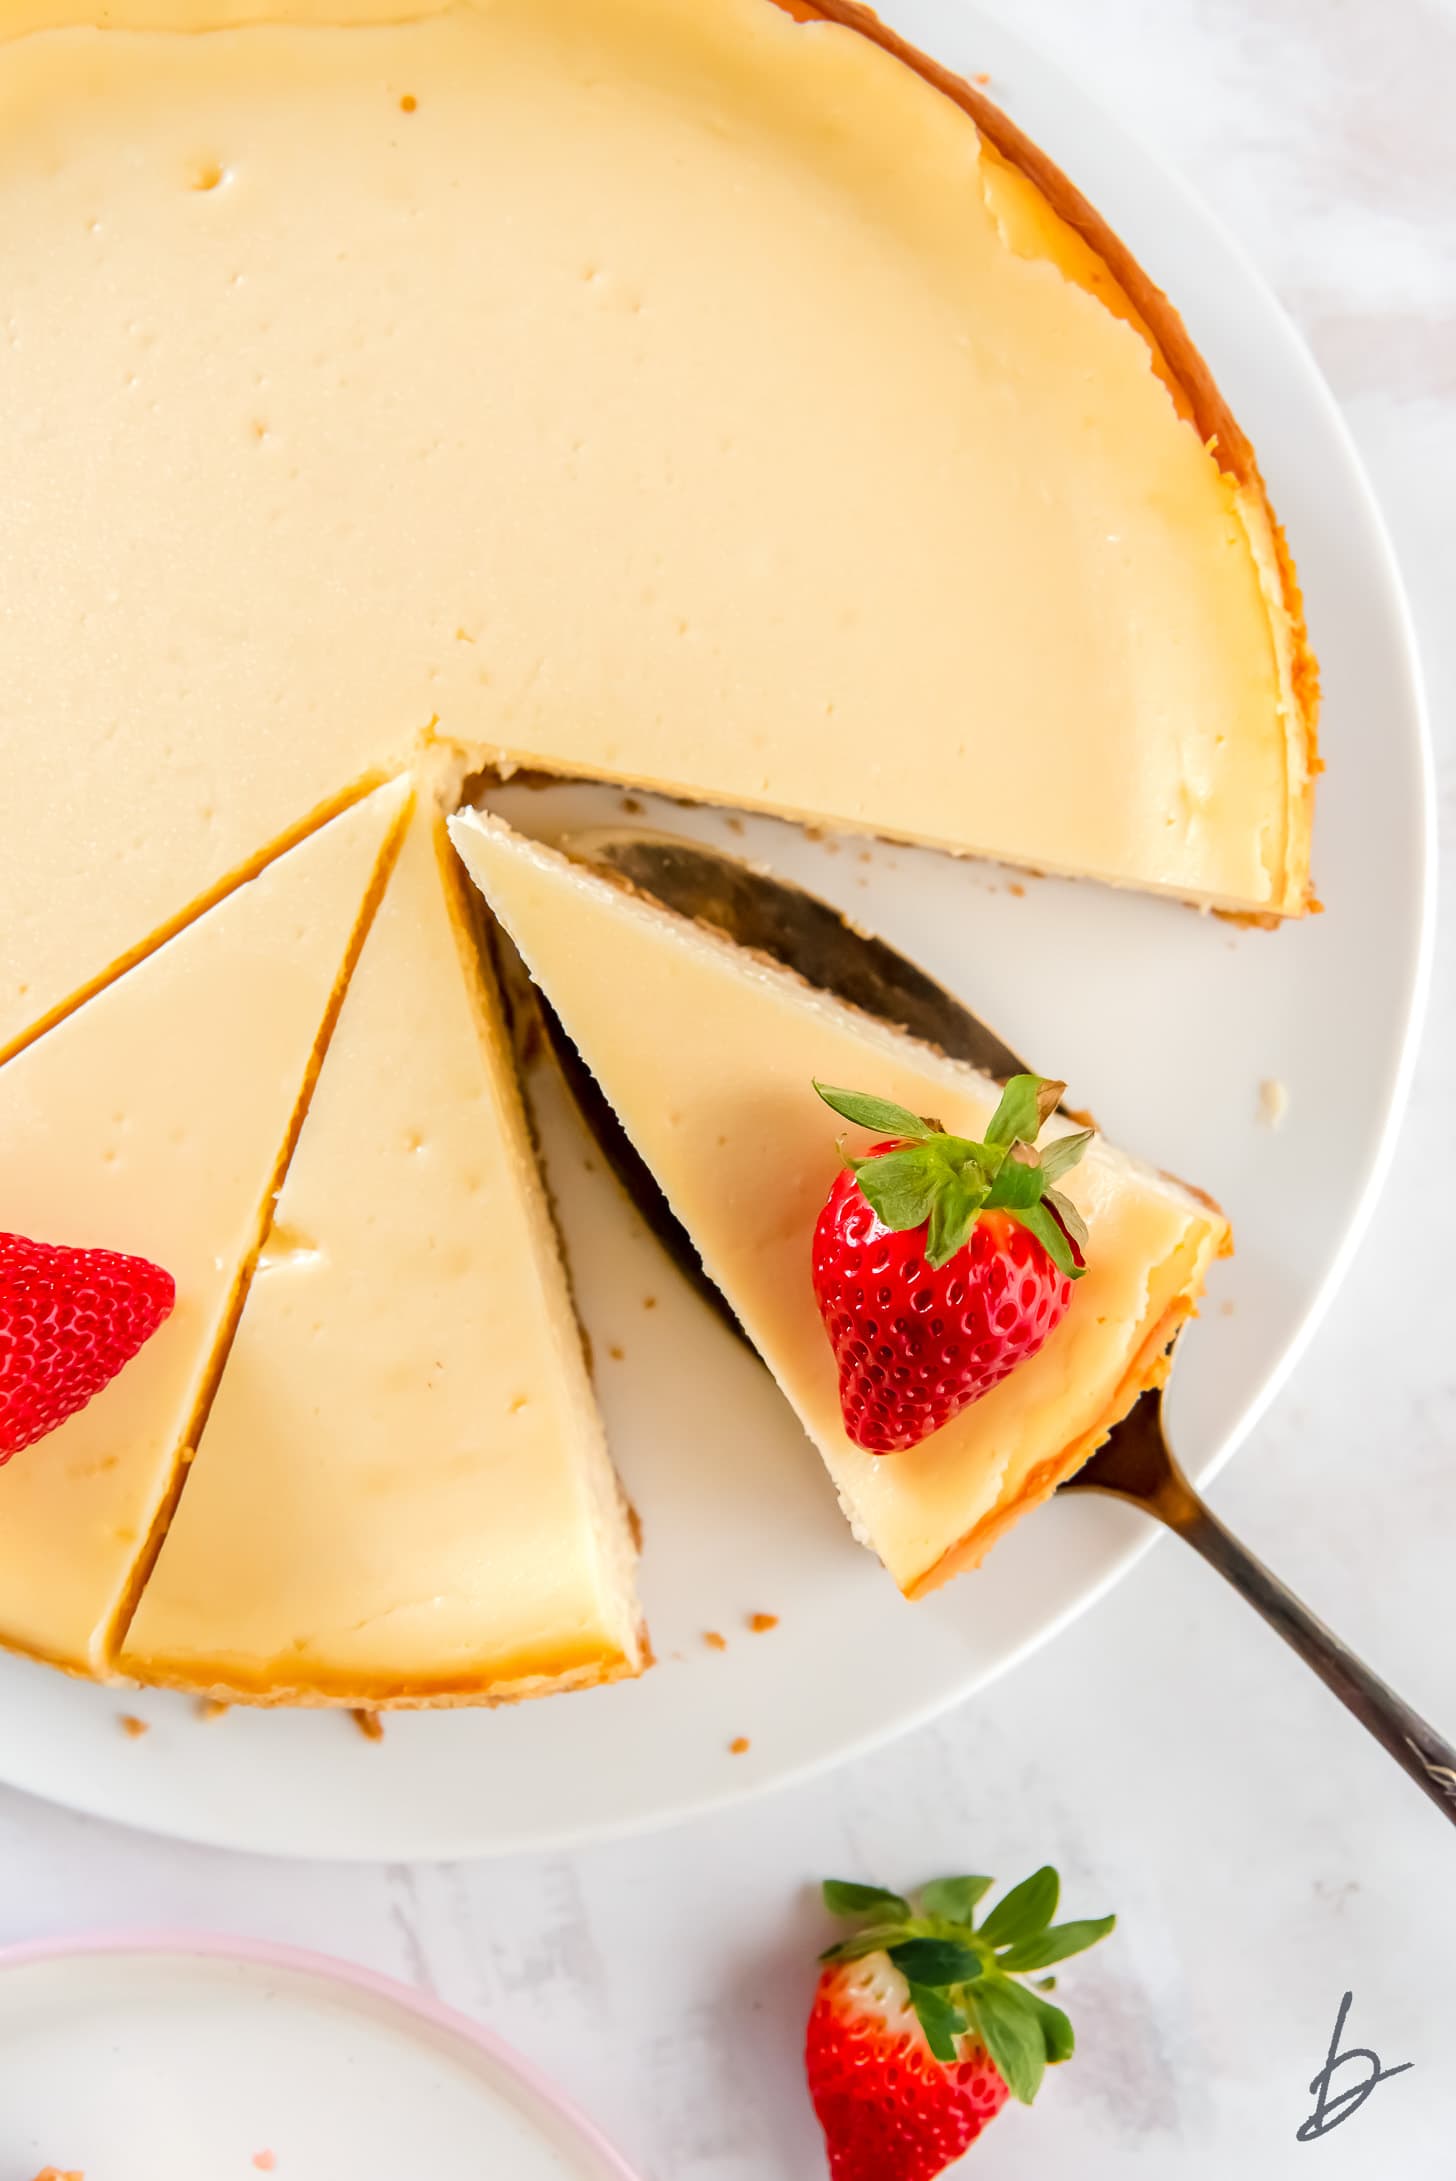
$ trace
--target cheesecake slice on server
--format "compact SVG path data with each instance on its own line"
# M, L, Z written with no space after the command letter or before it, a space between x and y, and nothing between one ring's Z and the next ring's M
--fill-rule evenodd
M474 810L450 821L455 846L656 1178L715 1280L823 1457L857 1537L877 1553L906 1594L924 1593L979 1559L999 1535L1081 1464L1144 1387L1160 1379L1170 1338L1195 1306L1212 1259L1228 1247L1228 1223L1211 1201L1095 1138L1059 1182L1085 1231L1085 1267L1063 1316L1035 1354L921 1443L891 1454L867 1451L847 1431L836 1364L811 1279L816 1227L843 1164L835 1141L843 1131L814 1084L850 1085L974 1142L984 1138L1002 1095L992 1080L813 988L797 976ZM1071 1125L1054 1120L1045 1136L1053 1144Z

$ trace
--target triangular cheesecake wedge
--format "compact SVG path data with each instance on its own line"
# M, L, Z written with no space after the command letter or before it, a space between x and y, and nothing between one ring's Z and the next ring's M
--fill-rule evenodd
M0 1641L83 1673L105 1671L108 1636L166 1505L210 1380L237 1288L260 1238L314 1057L409 791L404 781L379 789L295 847L0 1068L0 1225L43 1241L134 1252L163 1266L176 1280L176 1309L143 1349L91 1403L0 1470Z
M468 916L475 905L433 809L420 806L351 981L180 1506L129 1631L120 1663L140 1678L252 1701L379 1704L501 1701L628 1675L644 1663L627 1514L611 1468L495 997L487 987Z
M1195 1305L1211 1260L1229 1245L1226 1219L1208 1200L1097 1140L1060 1184L1088 1224L1087 1271L1062 1322L1036 1355L917 1448L878 1458L853 1445L841 1423L836 1368L810 1283L811 1236L839 1166L836 1122L812 1088L817 1076L935 1116L952 1132L979 1139L1000 1095L991 1080L810 987L799 978L473 810L450 821L454 844L652 1171L716 1281L822 1454L854 1530L912 1596L977 1562L1001 1532L1078 1467L1144 1386L1160 1378L1170 1338Z

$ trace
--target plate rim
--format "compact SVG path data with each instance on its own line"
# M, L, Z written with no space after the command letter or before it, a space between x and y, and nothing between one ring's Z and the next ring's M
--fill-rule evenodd
M1436 940L1438 839L1434 745L1420 644L1398 555L1353 432L1302 332L1250 251L1188 178L1097 92L1084 86L1038 36L1028 33L992 0L933 0L936 10L987 36L1093 121L1107 146L1127 153L1219 248L1279 322L1300 363L1303 390L1317 409L1321 429L1341 456L1344 484L1359 503L1362 555L1374 577L1403 675L1402 708L1409 718L1415 781L1410 817L1417 838L1411 876L1419 904L1413 946L1404 967L1401 1035L1390 1068L1378 1136L1361 1187L1297 1328L1252 1391L1230 1429L1192 1474L1201 1487L1216 1477L1257 1428L1303 1358L1348 1273L1390 1169L1410 1094L1430 1001ZM809 1782L943 1718L1009 1673L1098 1605L1158 1541L1162 1533L1150 1521L1143 1533L1106 1549L1101 1568L1064 1607L1010 1648L974 1666L961 1681L834 1745L757 1777L751 1770L607 1820L565 1820L548 1831L502 1831L488 1840L411 1826L408 1846L352 1841L339 1845L256 1832L202 1819L201 1813L118 1812L106 1795L68 1794L60 1805L142 1832L249 1853L271 1853L337 1863L499 1857L528 1852L554 1852L668 1829ZM46 1788L19 1782L16 1790L53 1801ZM912 39L934 54L938 40L922 31ZM885 18L897 22L896 0L881 0ZM0 1971L22 1949L0 1949Z
M184 1926L121 1926L16 1942L0 1948L0 1980L11 1972L63 1962L133 1957L151 1960L209 1960L243 1967L279 1970L343 1992L381 2000L392 2009L445 2034L481 2054L520 2083L538 2102L566 2124L598 2162L604 2181L644 2181L592 2118L536 2064L493 2030L437 1996L363 1964L316 1949L220 1931L191 1929Z

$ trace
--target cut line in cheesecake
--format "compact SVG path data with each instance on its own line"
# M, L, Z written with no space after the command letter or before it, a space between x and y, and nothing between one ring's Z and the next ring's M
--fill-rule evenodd
M0 1069L211 911L334 820L402 776L399 768L380 767L364 775L320 804L142 940L59 1002L47 1015L37 1019L0 1052Z
M86 1406L5 1468L0 1526L0 1642L79 1673L105 1677L109 1633L186 1458L189 1432L209 1386L237 1292L257 1247L316 1052L410 794L407 779L377 790L268 866L0 1070L6 1227L52 1242L120 1248L164 1266L176 1282L175 1309L137 1357Z
M403 776L375 790L364 806L376 808L389 826L317 1033L268 1187L260 1201L252 1240L239 1266L225 1315L186 1431L183 1460L178 1463L101 1642L104 1657L112 1664L167 1535L191 1471L258 1267L281 1189L285 1183L350 984L392 876L422 790L418 782Z
M794 974L473 809L449 821L455 847L530 970L826 1464L856 1536L878 1554L904 1593L918 1597L979 1560L1002 1533L1082 1464L1144 1387L1161 1382L1172 1337L1195 1308L1212 1260L1230 1246L1227 1221L1211 1201L1096 1139L1060 1184L1088 1227L1087 1265L1066 1315L1036 1354L919 1446L880 1457L850 1440L841 1417L837 1372L810 1281L814 1226L840 1167L836 1124L815 1093L814 1078L851 1086L938 1120L954 1134L980 1139L1001 1093L992 1080L827 995Z
M103 28L67 0L24 1L0 47L0 287L17 330L0 360L6 680L0 707L0 790L19 817L0 878L0 1048L7 1051L247 870L337 783L412 763L422 734L478 763L522 764L1148 890L1259 918L1306 909L1315 686L1295 586L1247 446L1168 305L1054 169L1000 116L844 5L807 25L762 0L493 0L489 7L269 5L117 0ZM418 106L403 123L389 84L407 79Z
M648 1661L632 1580L635 1545L597 1410L501 1012L469 920L475 902L432 804L420 803L352 976L180 1501L119 1653L126 1675L228 1701L383 1708L502 1703L632 1676Z

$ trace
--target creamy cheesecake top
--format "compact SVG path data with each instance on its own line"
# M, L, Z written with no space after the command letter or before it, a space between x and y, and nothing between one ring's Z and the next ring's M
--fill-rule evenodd
M480 1701L632 1673L641 1662L630 1542L501 1025L460 909L464 881L433 808L420 804L348 989L181 1502L127 1638L121 1664L146 1679L272 1700Z
M99 29L65 0L17 0L0 53L0 644L0 783L13 823L0 876L0 1053L340 796L424 748L642 783L1274 915L1306 902L1308 729L1290 664L1296 631L1263 501L1219 450L1124 287L1033 181L942 92L852 28L795 21L769 0L476 0L441 11L286 0L267 8L120 0Z
M136 1358L82 1410L5 1469L0 1507L0 1641L82 1671L104 1671L110 1634L164 1511L207 1398L237 1292L259 1241L320 1042L387 844L407 800L407 782L381 788L279 859L0 1069L0 1148L5 1226L56 1242L123 1249L162 1264L176 1279L176 1309Z

